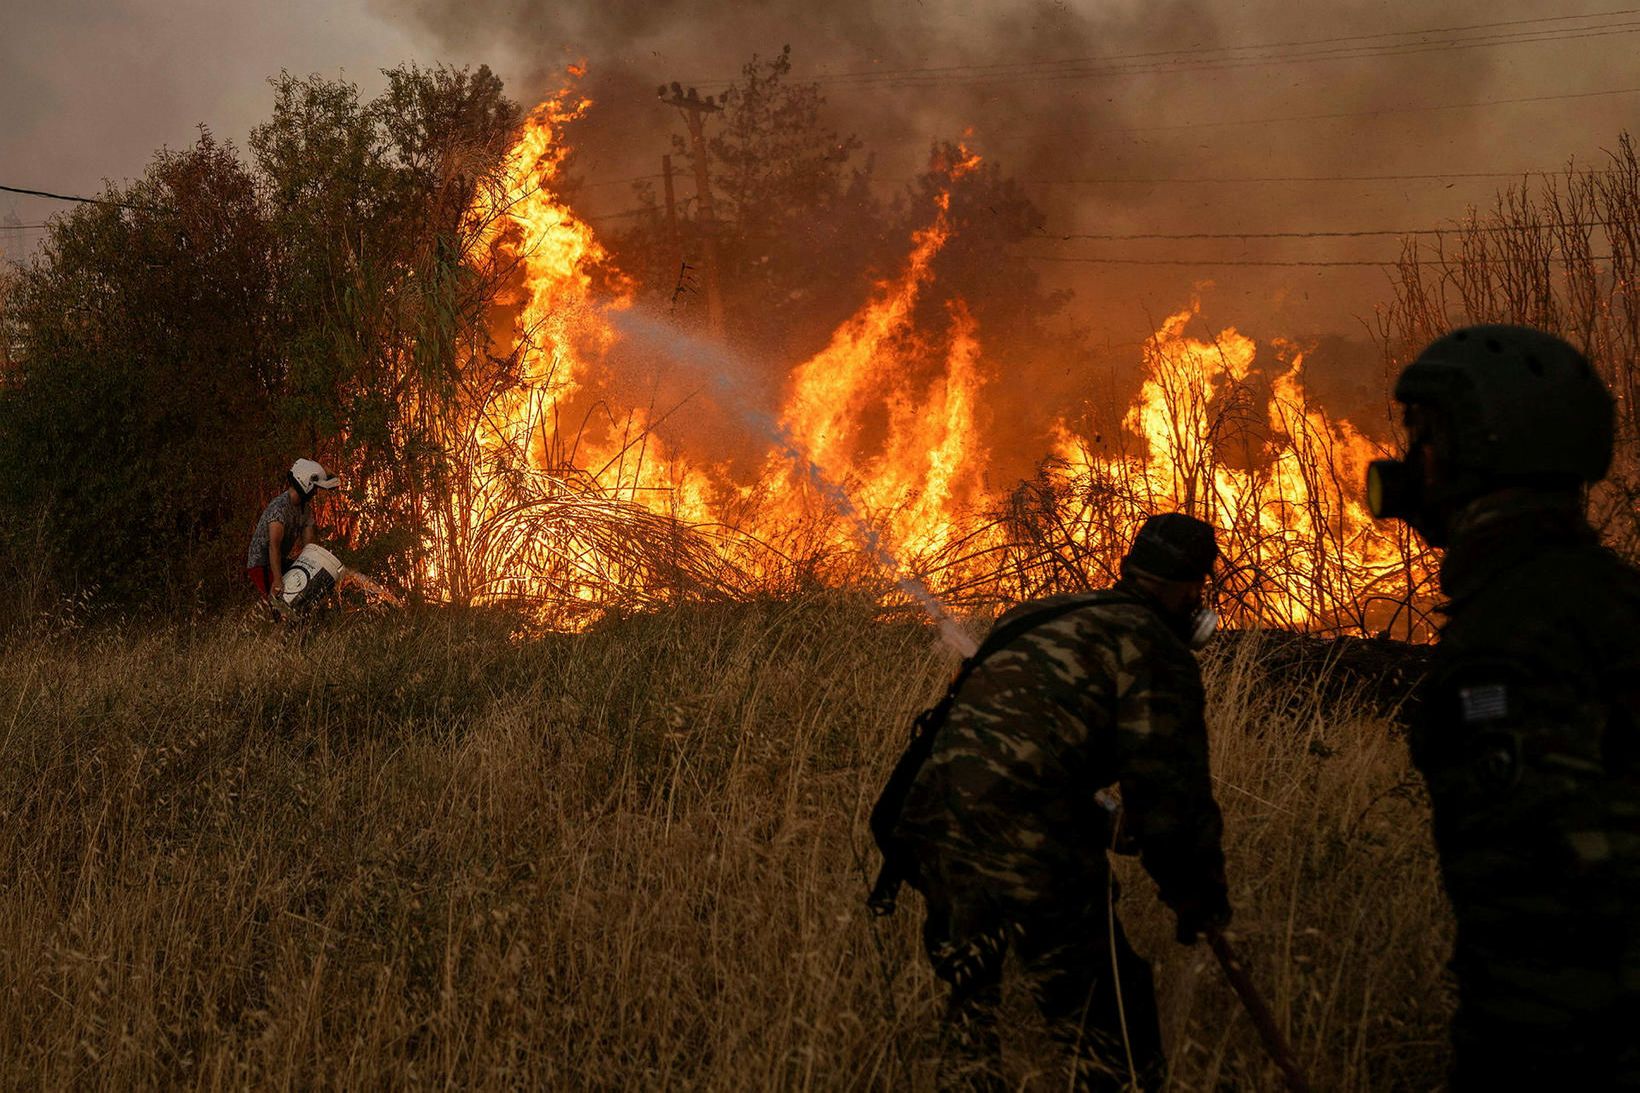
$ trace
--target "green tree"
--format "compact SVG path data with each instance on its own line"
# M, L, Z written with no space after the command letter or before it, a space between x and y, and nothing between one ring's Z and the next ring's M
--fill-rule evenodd
M278 306L275 321L285 347L288 370L282 419L291 441L333 459L369 504L351 508L352 526L343 529L364 552L366 565L395 570L404 584L414 586L425 567L429 513L451 495L453 469L446 458L451 406L461 398L465 367L487 360L484 314L501 271L487 268L480 243L482 227L469 213L481 187L495 187L521 115L491 71L406 66L389 71L386 91L366 104L353 83L283 75L276 80L273 117L254 131L250 142L267 189L270 220L277 240Z
M40 258L18 272L11 315L21 348L0 391L0 497L13 522L42 525L53 548L53 567L60 586L125 600L221 585L241 562L222 552L222 544L239 542L249 494L269 451L266 422L279 382L279 358L267 318L272 287L269 228L257 198L255 181L235 152L204 131L192 148L159 154L141 180L55 221Z
M740 78L722 95L723 111L708 118L707 157L715 208L726 322L730 338L758 353L781 359L801 358L820 346L837 323L859 306L865 270L885 254L887 225L881 204L871 192L872 165L856 136L841 134L825 124L825 99L817 85L792 81L790 47L768 60L755 56L742 67ZM636 276L649 294L668 300L679 295L685 322L704 324L704 224L687 169L680 180L679 241L672 240L650 185L638 188L650 214L611 238L611 249L621 267ZM693 149L684 134L671 139L676 163L692 165ZM695 272L679 281L680 264L687 261Z
M8 366L0 382L0 532L14 543L48 542L58 586L118 602L175 593L178 583L220 591L241 578L245 536L294 455L314 454L344 474L351 500L337 509L341 536L373 567L397 568L406 585L423 573L430 515L450 497L452 431L470 386L505 381L488 352L485 318L497 284L509 274L488 257L475 196L496 191L520 114L488 69L389 70L385 91L367 103L349 82L279 77L272 117L253 132L251 164L206 133L187 151L159 153L143 179L54 222L41 256L18 273L5 315Z

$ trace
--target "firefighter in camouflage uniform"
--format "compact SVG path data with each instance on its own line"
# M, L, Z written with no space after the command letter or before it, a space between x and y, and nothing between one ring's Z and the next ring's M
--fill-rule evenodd
M1582 353L1555 337L1518 327L1482 326L1457 330L1431 344L1399 377L1394 396L1405 406L1408 450L1404 460L1374 463L1367 484L1374 514L1404 519L1432 546L1446 548L1439 579L1449 602L1434 661L1412 714L1411 753L1428 786L1444 883L1458 923L1453 961L1460 1003L1453 1027L1454 1089L1640 1089L1640 574L1600 545L1584 514L1584 488L1604 477L1613 452L1613 399Z
M1103 788L1120 787L1122 841L1132 845L1178 919L1178 939L1187 943L1230 920L1219 837L1223 825L1211 792L1200 672L1190 646L1210 635L1214 616L1203 607L1204 584L1218 552L1211 526L1179 513L1147 520L1123 564L1121 581L1109 591L1026 603L999 620L993 636L1014 624L1016 635L979 655L953 694L948 714L905 800L897 827L926 900L925 944L936 973L951 986L944 1083L986 1085L999 1081L996 1017L1004 953L1016 952L1042 1014L1069 1051L1080 1088L1155 1088L1163 1079L1164 1063L1150 968L1129 946L1114 912L1115 890L1106 853L1118 840L1114 815L1096 796Z

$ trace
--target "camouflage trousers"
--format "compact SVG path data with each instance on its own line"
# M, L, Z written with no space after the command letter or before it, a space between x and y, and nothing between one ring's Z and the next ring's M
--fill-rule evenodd
M1015 954L1034 1000L1055 1038L1067 1052L1077 1090L1160 1089L1165 1067L1150 964L1131 949L1119 922L1107 908L1109 875L1099 875L1077 884L1075 896L1002 907L989 898L930 891L923 941L936 974L951 987L942 1045L941 1087L949 1089L1004 1089L998 1022L1004 962L1009 950Z
M1640 942L1629 919L1566 915L1562 921L1471 913L1461 922L1453 966L1459 982L1459 1009L1452 1028L1454 1059L1452 1089L1459 1093L1510 1088L1640 1090Z

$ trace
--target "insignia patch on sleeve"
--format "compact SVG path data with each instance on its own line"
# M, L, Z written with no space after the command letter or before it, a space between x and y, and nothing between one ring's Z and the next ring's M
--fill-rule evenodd
M1464 720L1468 723L1502 720L1508 716L1507 688L1501 684L1488 685L1460 688L1458 692L1462 707Z

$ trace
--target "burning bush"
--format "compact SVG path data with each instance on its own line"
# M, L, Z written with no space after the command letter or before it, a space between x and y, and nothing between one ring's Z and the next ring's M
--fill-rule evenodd
M1305 394L1301 350L1277 345L1279 373L1258 375L1254 342L1230 329L1207 341L1190 335L1195 306L1168 318L1143 350L1145 381L1113 444L1080 436L1064 421L1036 479L1008 491L989 481L1000 443L987 412L986 388L994 379L974 316L960 298L947 301L943 326L928 326L924 307L938 255L952 237L951 202L979 159L958 146L940 149L926 222L911 235L908 256L814 355L790 368L778 407L765 406L734 373L748 366L731 352L655 321L640 333L631 294L605 274L609 255L554 190L567 153L562 129L586 107L568 92L534 110L507 160L508 183L474 205L489 245L485 266L514 274L492 303L491 344L464 369L478 375L496 361L502 382L475 390L444 439L471 471L445 507L424 517L437 530L440 591L452 599L526 598L560 624L615 603L729 595L786 584L795 570L834 584L855 582L880 560L952 601L974 607L1103 581L1145 514L1179 508L1209 518L1226 531L1225 607L1235 621L1343 631L1426 635L1427 570L1410 540L1376 528L1355 494L1375 447L1356 427L1325 415ZM738 463L691 458L688 430L618 397L642 366L687 371L765 455ZM551 511L579 514L532 537L526 515ZM620 541L660 541L675 567ZM684 577L675 585L657 581L672 569Z
M1020 347L1053 348L985 326L1022 326L999 306L1001 245L1035 220L998 171L959 145L944 145L895 209L913 223L868 285L841 273L828 281L828 301L855 285L855 308L818 341L707 339L627 275L568 200L566 131L590 105L571 87L523 116L487 71L398 69L369 104L347 83L281 78L273 118L253 134L251 166L207 138L190 154L161 156L150 181L58 222L42 262L23 274L10 315L0 475L15 512L48 512L65 589L140 584L102 529L155 550L210 550L232 574L237 533L293 445L343 466L350 488L337 529L362 564L439 603L527 602L546 625L574 629L609 611L755 595L813 585L868 587L892 600L922 586L965 610L1105 582L1139 520L1158 509L1190 510L1222 528L1227 556L1219 607L1234 623L1419 638L1429 634L1430 566L1405 531L1376 527L1357 498L1364 465L1385 435L1325 411L1306 388L1306 347L1207 327L1195 302L1163 320L1138 353L1138 393L1083 417L1049 399L1021 399ZM1640 165L1626 139L1607 171L1569 173L1565 189L1509 190L1489 217L1474 215L1427 253L1409 250L1380 330L1392 361L1455 321L1504 320L1535 324L1589 345L1624 407L1617 474L1596 508L1611 541L1639 547L1633 357L1640 347L1631 273L1640 256ZM816 126L818 98L781 89L782 63L747 72L738 119L716 153L737 170L726 207L744 210L753 242L787 232L791 222L757 210L758 194L798 183L757 173L759 148L785 147L819 174L807 180L835 217L866 207L839 174L857 145L826 130L770 145L755 123L773 107ZM974 209L1002 200L1010 226L987 238ZM1008 307L1060 305L1028 283ZM789 291L771 315L804 308Z

